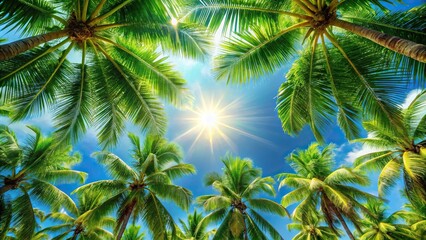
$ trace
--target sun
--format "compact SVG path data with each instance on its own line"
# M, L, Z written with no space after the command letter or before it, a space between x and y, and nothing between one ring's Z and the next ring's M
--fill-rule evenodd
M189 154L196 148L202 147L208 145L213 156L215 146L226 146L226 149L236 150L236 145L232 140L233 136L237 135L241 135L269 144L271 144L264 139L250 133L244 130L246 126L251 125L253 120L259 119L249 114L254 113L245 109L240 98L229 101L225 100L223 96L205 96L200 89L199 95L195 100L194 106L186 110L190 112L186 112L184 117L180 119L185 126L181 129L188 129L174 139L176 141L185 139L192 141L192 143L188 151Z
M218 123L217 113L213 111L205 111L207 112L202 112L199 119L200 123L201 124L208 128L212 128L217 127Z

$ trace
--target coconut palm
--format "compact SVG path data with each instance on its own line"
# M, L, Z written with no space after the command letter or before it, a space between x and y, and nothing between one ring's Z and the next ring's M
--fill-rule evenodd
M13 225L17 228L16 233L17 239L27 239L32 236L36 226L35 212L33 209L33 200L45 204L55 210L65 207L70 212L75 213L77 209L74 203L69 196L52 184L61 183L84 182L87 174L70 168L81 161L79 154L70 155L71 150L70 146L55 147L54 137L44 137L37 128L33 127L28 128L33 131L34 135L30 135L25 146L19 143L14 133L7 126L1 125L0 128L0 195L10 197L12 216L11 220Z
M354 186L354 184L365 186L369 184L369 178L350 168L343 167L333 170L334 161L332 152L333 145L328 145L321 149L317 143L313 143L305 150L299 150L289 155L287 161L296 173L283 173L276 175L281 181L279 187L286 186L295 189L283 196L281 203L285 207L295 203L299 203L292 213L293 218L305 219L310 216L312 211L317 211L318 205L328 226L338 235L335 224L336 220L340 222L350 239L355 239L346 221L349 220L360 232L360 217L358 211L361 210L369 214L371 214L360 202L359 200L375 198L374 196L365 192Z
M227 155L222 160L225 166L222 174L216 173L208 174L205 179L206 185L212 186L219 194L204 195L197 198L197 203L202 205L206 211L212 212L202 220L208 223L221 221L213 238L214 239L282 239L277 230L263 217L258 212L258 210L275 214L281 216L285 216L287 212L282 206L269 199L257 197L260 194L267 194L271 196L275 196L274 181L272 177L262 177L262 171L258 168L254 168L251 160Z
M426 108L426 92L424 89L415 97L407 108L400 111L403 120L400 124L389 128L376 121L365 122L364 127L369 133L369 137L357 140L367 146L373 147L374 151L358 158L354 164L360 169L381 170L378 181L378 188L379 196L384 196L389 189L396 184L397 179L402 175L404 179L406 194L409 199L413 199L417 194L422 202L426 204Z
M5 0L0 2L0 23L3 28L15 30L28 37L11 43L0 45L0 67L1 105L9 104L14 107L13 119L17 120L52 109L54 113L54 122L59 142L71 139L76 140L90 126L97 126L99 140L106 145L115 143L119 135L123 132L125 120L129 120L145 129L158 133L164 133L166 121L162 105L158 100L157 96L174 104L182 103L186 98L185 81L165 57L169 53L176 53L182 56L200 58L204 54L206 41L202 38L204 31L192 24L180 23L173 26L170 21L178 10L179 1L171 0L160 1L130 0L67 0L63 1L43 0Z
M187 240L208 240L210 236L214 235L216 231L215 229L208 231L207 228L207 222L202 220L204 218L202 214L197 212L195 209L193 213L188 215L187 218L186 222L180 219L179 221L183 229L183 231L178 234L178 239Z
M154 239L167 239L167 230L171 230L174 236L176 234L175 223L172 217L168 211L163 205L160 199L171 200L183 209L187 209L190 203L192 196L191 192L187 189L172 183L175 178L196 172L194 168L191 164L182 163L182 153L176 144L167 142L167 140L159 136L147 136L142 147L139 139L136 135L128 134L133 146L133 166L129 166L126 162L110 152L99 152L94 154L97 158L99 162L105 165L113 180L103 180L87 184L73 191L77 193L88 191L99 193L108 196L106 200L98 206L82 215L83 223L92 224L100 220L100 218L116 209L117 218L115 226L116 240L121 238L131 217L134 221L140 218L148 227L151 232Z
M293 218L293 222L287 225L288 230L296 230L300 232L291 239L296 240L338 240L338 237L332 229L327 226L321 226L321 219L315 211L313 211L306 217L308 218L302 219L297 217Z
M361 240L370 240L381 239L386 240L399 239L416 240L420 238L411 230L409 225L399 223L400 218L398 215L398 211L386 217L386 207L382 204L384 203L377 200L371 200L367 202L366 206L374 215L374 217L369 215L364 215L363 222L365 229L363 234L358 238Z
M75 240L79 239L83 240L85 239L102 240L113 239L113 234L106 229L114 226L116 220L110 217L105 217L93 225L85 225L79 217L97 206L103 201L105 196L99 194L95 194L86 192L78 196L78 204L77 204L78 211L76 215L69 215L64 211L54 212L47 215L50 220L56 224L43 229L42 231L56 235L52 240L70 239Z
M125 231L122 239L125 240L144 240L145 238L145 236L144 232L140 233L140 229L141 227L136 225L132 225L128 227L127 227Z
M288 81L282 84L278 94L277 105L278 113L285 131L290 134L295 134L301 131L305 125L309 125L318 141L323 141L322 134L333 120L337 110L338 122L348 138L359 137L359 119L363 112L368 117L379 119L390 126L400 121L394 106L400 95L399 89L406 86L407 76L413 73L421 85L425 83L426 41L424 14L426 10L424 5L405 12L387 13L383 4L395 2L387 0L362 0L358 1L326 0L247 0L195 0L197 6L189 8L188 13L182 17L203 23L213 30L222 30L226 33L237 31L224 41L220 54L216 57L214 69L218 79L224 79L229 82L243 83L276 71L297 56L300 57L292 66L287 76ZM303 50L299 51L301 45Z
M393 214L405 220L406 224L410 226L413 234L419 236L419 240L426 240L426 206L421 200L418 195L411 198L409 203L404 205L402 210L397 211L397 212ZM405 191L401 194L407 198Z

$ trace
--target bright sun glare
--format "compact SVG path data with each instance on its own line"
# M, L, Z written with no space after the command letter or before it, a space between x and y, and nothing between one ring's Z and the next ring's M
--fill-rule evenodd
M190 153L194 150L195 146L199 146L203 141L207 141L212 154L214 154L214 145L225 145L235 151L236 147L231 138L234 134L242 135L269 144L271 144L265 140L243 130L249 122L257 118L243 113L253 113L253 111L244 111L241 105L240 98L226 104L223 104L223 97L219 97L206 99L206 96L203 95L200 89L200 94L198 100L193 108L188 109L191 113L188 114L183 119L183 123L188 125L188 130L178 136L175 140L184 139L182 138L192 139L192 143L188 153Z
M179 21L175 18L173 18L171 19L171 23L173 26L177 26L178 22Z
M209 111L201 113L199 120L201 124L202 124L206 127L213 128L217 126L217 113L213 111Z

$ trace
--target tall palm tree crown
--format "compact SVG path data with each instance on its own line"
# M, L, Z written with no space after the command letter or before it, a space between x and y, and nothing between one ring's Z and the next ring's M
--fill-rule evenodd
M353 184L364 186L368 185L369 181L367 177L349 168L343 167L333 170L334 161L332 151L334 145L328 145L320 150L318 143L313 143L305 150L300 150L290 155L287 159L295 173L282 173L276 176L281 180L279 187L286 186L295 189L283 196L281 203L285 207L295 203L299 203L292 213L293 218L305 219L309 218L312 211L316 211L319 206L327 225L338 235L335 224L338 220L344 228L347 234L352 240L355 239L347 224L345 219L351 221L358 231L361 231L359 210L370 214L360 201L366 199L374 199L375 197L353 186Z
M416 240L420 237L416 235L411 230L409 225L402 224L399 220L398 211L386 217L386 209L383 204L384 203L377 200L371 200L367 202L366 206L375 216L365 215L363 219L363 223L365 227L365 232L358 238L361 240L389 239L399 239Z
M99 129L98 136L101 142L106 145L115 143L119 135L123 132L125 120L129 120L145 129L157 133L164 133L166 122L162 106L157 97L175 104L185 103L187 96L184 80L165 57L169 53L176 53L186 57L202 58L205 53L204 31L193 24L180 23L175 26L170 23L179 10L179 1L169 0L67 0L63 1L47 0L5 0L0 2L0 22L2 29L12 29L30 37L6 44L0 45L0 105L8 105L13 107L12 119L16 120L39 114L48 109L54 110L54 122L60 142L78 138L92 124Z
M293 218L293 222L287 225L288 230L295 230L300 231L291 240L306 240L310 239L315 240L339 240L338 235L330 227L326 226L321 226L322 218L321 220L320 215L313 211L305 218L301 218L297 217ZM337 232L340 234L340 231Z
M78 213L69 215L65 212L54 212L47 215L47 218L59 224L57 224L43 229L42 231L55 234L53 240L69 239L76 240L92 239L95 240L110 240L114 239L113 234L106 229L113 227L115 223L115 219L105 216L93 225L86 225L79 217L99 205L104 200L105 196L94 193L86 192L78 196L78 201L77 205Z
M126 230L123 235L123 240L143 240L145 239L145 235L144 232L140 233L140 226L132 225L126 229Z
M213 238L214 239L282 239L277 230L264 218L257 212L258 210L282 216L287 214L286 210L280 205L269 199L256 197L258 194L263 193L274 196L275 192L273 185L275 181L270 177L261 177L262 173L259 168L254 168L250 159L244 159L227 155L222 160L225 166L223 169L223 174L216 173L212 173L206 176L206 185L210 185L220 194L214 195L206 195L198 197L196 201L203 206L206 211L212 211L204 219L207 223L221 221Z
M422 199L418 197L420 196L415 196L414 198L410 199L410 203L403 206L408 210L402 210L398 211L398 215L405 219L406 223L410 225L413 232L419 236L421 236L420 240L425 240L426 238L426 206L422 201Z
M364 122L364 127L369 133L369 137L356 140L370 147L377 148L373 152L360 157L354 163L357 168L368 170L381 170L378 181L378 188L379 196L384 197L387 191L396 184L396 180L403 174L406 192L409 199L414 199L418 195L421 202L426 205L426 106L426 90L419 92L406 109L401 109L399 115L403 116L401 123L390 128L377 121Z
M217 231L213 229L213 230L208 231L207 228L207 222L202 220L204 218L202 213L198 213L196 209L192 214L188 214L188 216L186 221L181 220L179 221L183 229L183 231L182 232L178 234L178 239L187 240L208 240L211 235L213 235Z
M190 8L182 18L187 18L203 23L214 31L224 31L231 36L223 40L220 52L216 57L214 69L218 79L224 79L229 82L242 83L275 71L298 56L287 75L287 81L283 83L279 90L277 102L278 113L285 133L294 134L300 132L305 125L309 125L318 141L323 141L322 134L333 120L337 110L338 123L348 139L352 139L360 136L360 119L362 115L382 121L390 126L399 121L394 104L401 99L400 89L405 87L411 73L424 87L426 54L425 13L426 9L424 5L405 12L388 12L384 5L395 1L379 0L343 1L337 0L207 0L199 1L195 0L195 7Z
M196 169L190 164L182 163L182 153L176 144L170 143L160 136L147 136L142 147L139 137L133 134L129 134L133 147L133 166L129 166L126 162L114 154L107 152L99 152L94 154L97 158L99 162L105 165L113 180L103 180L87 184L76 189L74 193L93 192L105 195L107 199L94 208L88 211L79 218L89 225L94 224L107 214L116 209L117 220L115 226L116 239L121 239L128 223L131 218L134 221L141 219L148 227L154 239L167 239L167 231L170 230L174 236L176 233L176 225L171 215L159 199L171 200L180 207L184 209L188 208L193 194L187 189L173 184L172 180L182 176L194 173Z
M52 210L56 211L63 207L72 213L77 213L77 208L69 196L55 186L54 184L61 183L84 182L87 174L79 171L72 170L71 167L81 161L79 154L70 155L71 150L71 146L64 146L60 148L55 147L54 141L53 137L44 137L37 128L29 127L35 134L28 138L27 144L22 145L18 142L14 132L4 125L0 125L0 195L4 200L6 195L12 199L10 208L11 214L11 218L7 220L12 222L18 227L15 235L20 239L29 239L33 234L36 226L36 222L33 201L36 200L51 207Z

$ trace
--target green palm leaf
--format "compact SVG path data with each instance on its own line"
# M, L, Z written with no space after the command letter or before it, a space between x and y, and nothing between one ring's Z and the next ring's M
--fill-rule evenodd
M237 83L243 83L249 80L257 78L271 72L286 61L295 53L295 49L287 46L292 46L298 36L298 32L292 30L305 25L300 24L279 32L275 27L255 28L249 31L234 37L228 42L223 43L221 50L221 55L217 56L215 60L216 64L214 70L218 79L223 79L228 82Z
M52 185L46 182L38 180L33 180L32 183L30 194L36 198L50 205L54 209L60 209L62 205L69 211L75 215L78 211L76 206L69 196L67 195L59 189Z
M283 239L277 230L263 217L258 213L255 211L251 209L250 212L250 218L254 220L256 224L256 226L258 225L262 230L268 232L268 233L272 238L273 239Z
M34 216L33 207L30 198L29 193L23 188L21 188L23 194L15 199L12 206L13 212L13 223L18 226L17 232L16 234L18 238L23 239L30 239L36 226L36 221Z
M167 229L171 230L174 235L176 230L174 221L172 217L158 199L156 196L151 193L146 197L145 204L143 211L144 211L142 217L150 228L153 234L154 238L158 239L162 239L166 237Z
M124 181L128 179L136 179L137 177L137 173L121 159L117 156L111 153L107 152L97 152L92 154L92 156L97 158L98 162L107 166L108 171L111 175L113 178Z
M271 214L276 214L282 216L289 216L289 215L286 209L281 205L271 200L263 198L258 198L256 199L249 199L248 202L250 205L252 209L260 210L266 212L273 213Z
M18 30L26 35L31 34L40 34L53 27L58 21L62 24L66 23L66 21L60 17L54 6L51 2L44 0L39 0L31 1L27 0L11 1L6 0L0 3L0 24L6 26L11 30Z

